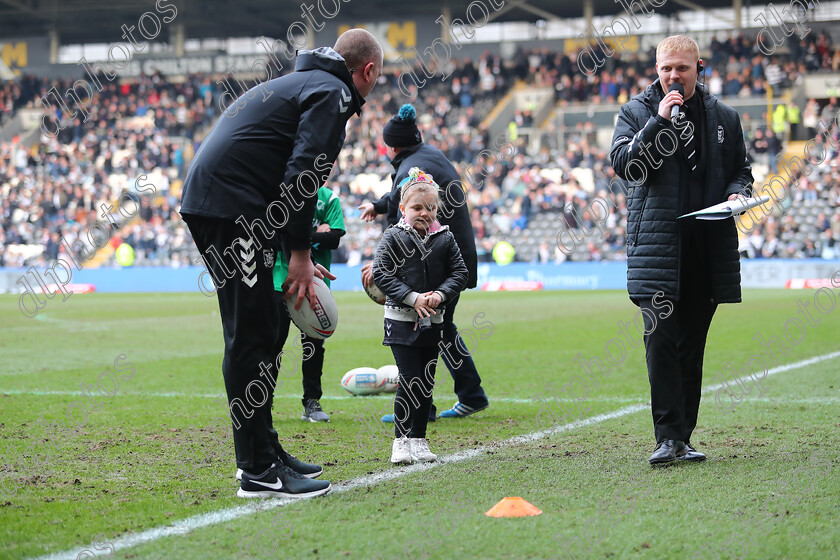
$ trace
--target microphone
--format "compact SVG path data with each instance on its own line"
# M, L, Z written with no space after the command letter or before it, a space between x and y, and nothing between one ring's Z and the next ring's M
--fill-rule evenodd
M669 91L678 91L681 96L684 96L685 91L683 84L675 83L670 86ZM671 117L672 121L676 117L680 110L681 106L676 104L671 106Z

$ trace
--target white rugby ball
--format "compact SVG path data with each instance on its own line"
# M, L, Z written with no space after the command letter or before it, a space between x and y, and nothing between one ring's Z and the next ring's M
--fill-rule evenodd
M338 317L337 304L330 290L321 278L314 277L314 284L314 310L310 306L308 294L298 311L294 307L296 299L294 296L285 302L290 316L295 325L305 334L314 338L325 339L332 335L337 327Z
M375 368L367 367L360 367L349 371L343 377L341 381L342 388L354 395L370 395L380 393L384 385L384 380L380 382L378 372Z
M363 286L367 295L369 296L371 300L380 305L384 305L386 301L386 295L381 290L374 282L369 286L365 286L363 282Z
M396 393L399 383L399 371L397 365L386 365L381 367L377 371L377 375L379 382L385 382L381 391L388 393Z

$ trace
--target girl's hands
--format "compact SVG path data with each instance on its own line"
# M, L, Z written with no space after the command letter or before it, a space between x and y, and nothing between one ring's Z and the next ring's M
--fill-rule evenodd
M439 307L442 302L442 299L439 293L433 292L427 292L426 294L422 294L427 297L426 301L429 306L433 308Z
M429 293L425 294L420 294L415 301L414 306L415 311L417 312L419 317L424 318L437 313L434 309L437 305L430 304L429 299ZM438 304L440 299L438 296Z

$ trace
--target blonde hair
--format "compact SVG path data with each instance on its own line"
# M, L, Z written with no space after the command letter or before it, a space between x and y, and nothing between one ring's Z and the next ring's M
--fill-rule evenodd
M439 187L434 181L431 175L427 174L416 167L412 167L409 171L409 175L401 182L399 186L401 190L400 203L403 204L407 201L410 190L417 193L434 193L437 202L439 202Z
M683 35L677 35L665 38L659 43L656 49L656 57L658 62L661 53L666 52L685 52L693 55L698 61L700 57L699 47L695 40Z

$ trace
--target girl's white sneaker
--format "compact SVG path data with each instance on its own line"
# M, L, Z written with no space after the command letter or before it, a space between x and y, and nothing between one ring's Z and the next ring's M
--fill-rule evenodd
M406 436L401 438L395 438L392 447L392 453L390 461L395 464L411 464L413 461L410 442Z
M423 438L410 438L411 455L419 462L429 462L436 461L439 457L430 451L427 439Z

